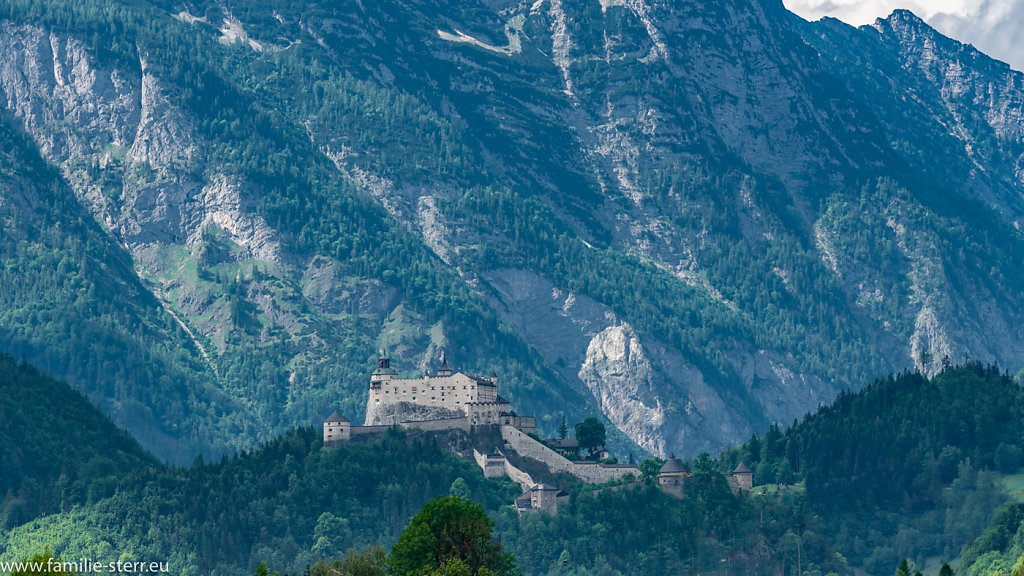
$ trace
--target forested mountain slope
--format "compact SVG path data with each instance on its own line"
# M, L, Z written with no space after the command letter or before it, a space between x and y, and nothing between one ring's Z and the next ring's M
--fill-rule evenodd
M235 442L228 430L253 432L244 405L222 393L206 377L201 356L190 346L188 335L135 276L130 255L109 236L80 205L57 170L45 163L26 138L5 122L0 122L0 253L4 262L0 270L0 341L5 349L34 360L45 359L48 369L65 377L147 446L160 446L164 458L191 459L202 437L205 450L222 451ZM24 409L39 409L30 402ZM221 418L213 416L219 407Z
M1024 240L1016 227L1022 189L1019 170L1021 76L900 13L868 30L798 21L779 2L547 1L344 2L268 3L83 2L6 0L0 3L0 84L5 120L27 136L26 147L53 165L57 185L100 225L127 264L108 277L139 287L161 331L138 352L184 359L171 381L196 390L192 407L179 414L130 373L104 370L100 380L44 345L46 326L4 315L4 345L85 390L162 457L239 446L340 409L358 422L374 350L387 345L405 369L427 369L441 348L466 369L498 373L513 404L552 431L563 413L599 410L630 440L656 454L714 449L777 421L787 422L863 381L910 365L936 372L942 358L977 358L1017 369L1024 366ZM134 420L127 398L145 398L153 418Z
M127 474L146 467L161 468L160 464L129 435L115 427L109 418L66 384L42 375L29 365L16 363L10 356L0 355L0 452L0 495L0 528L5 530L43 515L69 510L73 506L97 501L112 495L121 479Z
M738 449L727 452L722 464L726 468L741 460L749 465L758 484L805 482L810 529L825 537L854 566L860 565L872 574L890 574L902 556L915 559L921 567L930 556L952 561L982 533L998 505L1010 497L1000 480L1001 475L1017 473L1024 462L1018 442L1024 423L1024 388L994 367L971 363L945 369L930 378L918 373L906 373L876 381L855 393L843 393L832 405L824 407L783 432L773 426L764 437L756 436Z
M292 431L252 451L206 465L200 459L190 467L160 470L146 469L126 476L108 499L35 520L8 532L0 545L9 561L34 552L42 541L59 555L68 558L89 557L103 562L120 557L160 559L170 563L172 571L190 574L249 574L263 562L295 572L316 561L340 556L350 546L359 549L372 544L390 545L423 503L440 494L447 494L458 477L465 494L493 510L519 494L516 484L506 480L486 480L475 463L462 460L427 439L408 440L402 432L389 433L376 441L323 450L318 430L307 428Z

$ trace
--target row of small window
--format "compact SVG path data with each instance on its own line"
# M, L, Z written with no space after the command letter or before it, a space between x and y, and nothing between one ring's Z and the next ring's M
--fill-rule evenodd
M416 395L411 398L412 402L416 400ZM435 397L431 397L432 402L437 400L437 398ZM461 404L462 402L458 400L456 400L455 404ZM380 402L380 398L376 398L375 402ZM389 394L389 392L385 390L385 394Z
M442 386L440 390L455 390L458 388L455 386ZM397 393L400 387L397 386L393 386L393 390ZM411 389L414 392L418 390L418 386L412 386ZM432 386L430 391L436 391L436 387ZM468 386L463 386L463 390L469 390ZM475 388L472 389L475 390Z
M380 399L378 398L374 400L376 401L374 402L379 403L380 401ZM461 401L456 401L455 404L461 404ZM415 401L417 397L413 397L412 400ZM434 396L433 398L432 396L431 400L435 400Z
M403 395L407 395L411 392L407 391L402 391L401 394ZM444 398L446 394L445 392L441 392L441 397ZM385 395L390 395L390 391L385 391ZM453 397L458 397L457 393L452 396ZM397 390L395 392L397 396L399 394ZM416 390L411 393L415 394ZM433 396L432 399L434 398Z
M442 391L445 390L456 390L456 387L452 386L453 387L442 387ZM414 386L410 388L412 392L417 392L418 388ZM397 394L399 390L399 387L395 386L394 385L393 389ZM435 387L431 387L431 391L435 391ZM407 393L407 390L403 390L402 393ZM464 385L463 390L468 390ZM390 391L385 390L386 393Z

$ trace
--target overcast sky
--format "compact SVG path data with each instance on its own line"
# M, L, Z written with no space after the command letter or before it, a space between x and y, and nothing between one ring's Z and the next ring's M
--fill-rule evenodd
M816 20L824 16L832 16L854 25L871 24L876 18L888 16L896 8L909 9L944 34L963 42L972 44L983 52L997 59L1007 62L1017 70L1024 71L1024 0L784 0L785 6L807 20Z

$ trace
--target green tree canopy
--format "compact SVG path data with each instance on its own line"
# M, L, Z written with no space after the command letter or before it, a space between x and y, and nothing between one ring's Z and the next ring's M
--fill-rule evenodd
M309 569L309 576L336 576L340 574L346 576L387 576L387 558L384 550L379 546L369 546L361 553L352 548L348 550L343 559L329 562L321 561Z
M458 476L452 483L449 490L449 496L459 497L465 499L469 499L470 493L469 487L464 478Z
M75 576L74 572L67 572L63 570L63 563L58 559L54 557L48 547L43 553L34 555L31 559L26 558L22 561L23 569L12 571L10 576L32 576L46 574L56 574L68 576Z
M575 424L576 437L581 449L587 449L588 453L592 455L595 448L604 445L606 441L606 433L604 425L601 421L594 417L588 417L582 422Z
M652 481L657 477L663 462L653 458L648 457L641 462L639 466L642 476L646 480Z
M393 547L389 562L390 572L395 576L419 576L425 574L462 574L463 566L468 570L467 575L480 576L491 574L498 576L519 574L510 555L503 554L500 545L491 541L492 523L481 505L456 496L442 496L428 502L412 520Z

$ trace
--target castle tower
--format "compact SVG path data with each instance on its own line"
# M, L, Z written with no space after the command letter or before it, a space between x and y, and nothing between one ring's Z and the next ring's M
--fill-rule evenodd
M744 462L740 462L732 474L732 478L734 478L738 491L742 491L751 492L753 483L752 480L752 472Z
M323 438L324 446L332 446L351 439L351 422L336 410L323 422Z
M555 487L548 484L537 484L530 489L529 494L533 510L543 510L548 512L553 515L557 514L559 490Z
M382 348L378 361L378 368L371 374L371 389L379 389L381 383L396 378L398 375L397 371L390 367L390 358L386 350Z
M436 377L447 377L453 375L447 361L446 356L443 351L440 358L441 360L441 365L437 372Z
M678 499L683 499L685 496L685 477L687 474L684 468L672 454L668 460L660 469L658 475L658 483L662 490L668 494Z

